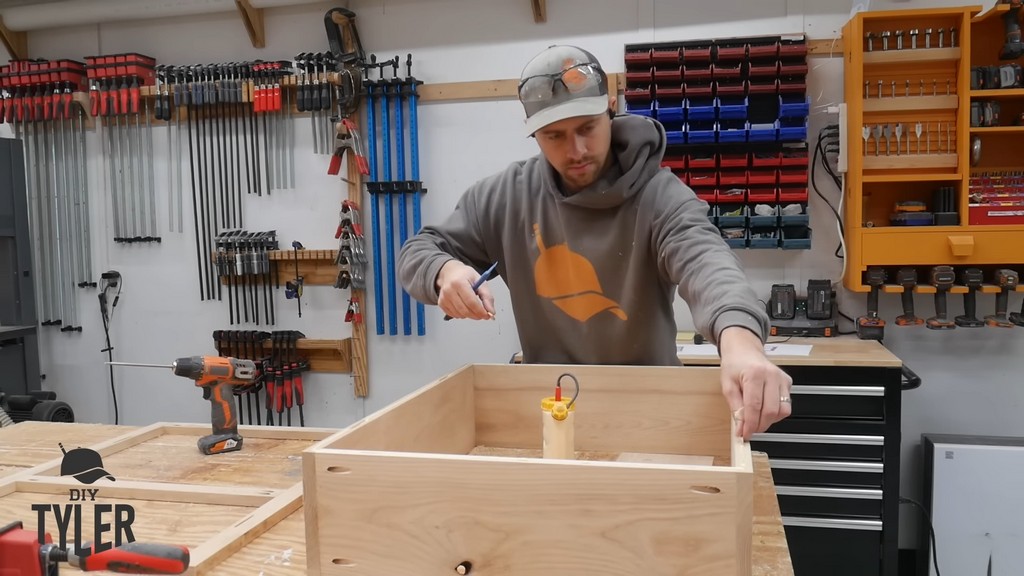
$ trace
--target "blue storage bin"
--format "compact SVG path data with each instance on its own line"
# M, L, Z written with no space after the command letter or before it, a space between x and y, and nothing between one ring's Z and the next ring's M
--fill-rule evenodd
M720 120L747 120L748 98L742 98L726 97L716 99L716 105L719 111L718 114Z
M717 132L715 123L699 122L694 122L690 121L687 125L687 143L712 143L716 142Z
M667 144L672 145L687 144L687 133L681 130L673 131L666 130L666 134Z
M748 208L745 204L725 203L720 203L717 207L717 215L719 228L746 228L748 225Z
M807 205L803 203L784 204L779 209L781 226L809 226L809 215L807 212ZM797 205L801 207L801 214L783 214L781 208L793 205Z
M771 227L755 228L752 223L748 237L748 247L756 249L775 248L779 248L780 239L779 228L775 227Z
M811 246L811 229L806 226L785 226L781 228L780 247L784 249L809 249Z
M778 140L778 121L770 124L752 124L748 123L748 138L750 142L767 141L774 141Z
M685 108L681 105L664 104L659 102L656 106L657 114L657 118L667 129L680 128L686 119L686 113Z
M806 96L796 95L780 95L779 117L783 119L805 119L809 114L810 105L809 100Z
M730 121L720 123L716 126L718 133L718 141L722 143L738 143L747 141L748 136L745 122Z
M725 227L720 225L720 229L723 238L728 246L732 248L743 248L747 247L748 241L748 230L740 228L733 228Z
M643 103L631 103L627 101L626 104L626 113L654 118L658 118L653 103L649 102Z
M712 121L716 120L717 112L714 99L708 98L688 98L686 102L687 114L687 120L691 122L696 121Z
M751 228L773 228L779 226L779 206L775 205L773 207L773 213L770 215L760 215L756 213L754 208L750 209L749 224Z
M800 141L806 140L807 136L807 122L804 118L799 120L781 120L778 124L778 140L783 142Z

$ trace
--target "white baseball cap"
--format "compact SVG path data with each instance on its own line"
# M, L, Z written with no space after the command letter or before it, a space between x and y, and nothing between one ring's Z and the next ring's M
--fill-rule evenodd
M523 68L517 93L526 113L525 125L528 137L547 125L570 117L598 115L606 111L609 105L606 75L597 59L590 52L574 46L556 45L548 48L536 56Z

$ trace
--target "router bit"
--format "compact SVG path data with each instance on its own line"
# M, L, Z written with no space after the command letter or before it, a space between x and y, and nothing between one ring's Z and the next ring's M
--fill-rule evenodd
M937 32L938 32L938 48L943 48L944 46L944 30L943 28L939 28Z
M903 36L904 32L901 30L897 30L895 33L896 38L897 50L903 50Z
M909 33L911 38L911 48L916 50L918 46L917 43L917 37L919 33L919 30L915 28L916 29L911 29Z
M867 34L866 32L867 52L873 52L873 41L875 37L874 33L868 32Z
M881 35L882 37L882 41L883 51L888 51L889 47L889 39L891 35L890 31L883 31Z
M934 31L930 28L925 29L925 48L931 48L931 35Z
M956 47L956 34L957 30L954 26L949 29L950 39L950 47Z

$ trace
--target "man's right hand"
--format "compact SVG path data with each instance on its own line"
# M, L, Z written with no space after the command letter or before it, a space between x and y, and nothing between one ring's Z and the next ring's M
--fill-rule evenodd
M438 305L441 310L453 318L464 318L480 320L492 319L494 315L494 299L486 283L482 284L475 294L471 286L480 278L480 274L471 267L456 260L450 260L441 267L436 279L436 285L438 292Z

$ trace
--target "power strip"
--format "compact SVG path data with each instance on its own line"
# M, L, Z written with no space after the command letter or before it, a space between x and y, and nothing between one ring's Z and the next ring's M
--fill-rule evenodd
M848 168L847 147L846 143L848 142L847 137L848 128L847 123L847 106L845 102L838 105L838 113L839 117L838 121L839 129L839 153L837 159L837 169L838 173L843 174L847 173Z

